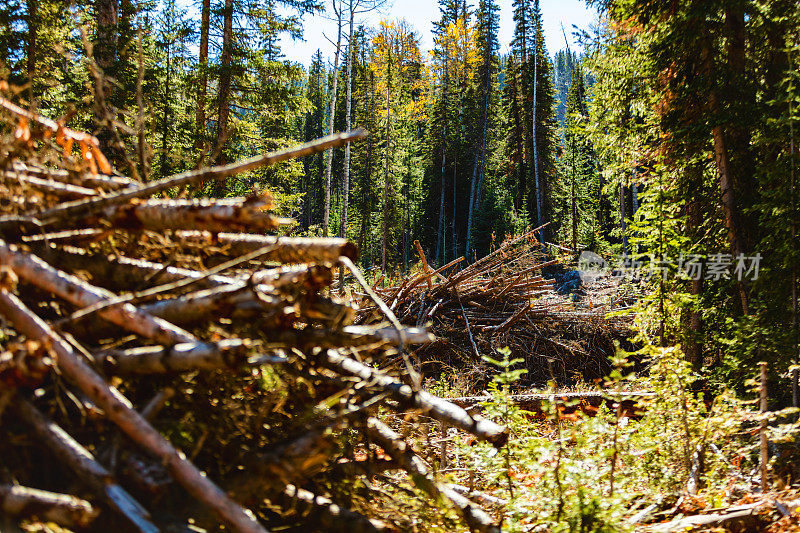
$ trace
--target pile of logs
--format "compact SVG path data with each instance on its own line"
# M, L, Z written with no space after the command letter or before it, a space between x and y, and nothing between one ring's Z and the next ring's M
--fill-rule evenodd
M439 371L456 369L469 375L467 382L481 388L492 373L482 357L500 358L497 348L509 347L512 357L522 359L527 372L523 379L528 384L541 385L554 377L559 383L571 383L582 379L588 381L606 376L609 370L609 358L614 352L614 340L624 340L628 335L628 321L624 319L608 319L605 315L610 309L606 306L576 309L570 298L557 295L552 288L552 280L542 276L544 269L561 266L556 261L545 256L534 231L506 241L494 252L458 271L464 257L457 259L435 270L430 267L419 243L415 243L420 259L420 268L395 285L375 289L402 323L417 327L424 326L436 336L436 342L418 348L415 353L428 374L439 375ZM365 298L356 322L368 324L382 320L380 309Z
M309 522L312 530L393 531L406 528L399 516L382 516L375 507L346 508L371 497L337 499L330 480L372 471L365 461L349 460L355 447L384 453L380 469L406 470L411 482L447 513L456 513L471 531L499 531L495 521L478 504L434 478L432 469L379 415L399 411L408 422L432 419L500 447L508 440L506 428L424 391L415 373L379 371L380 362L408 359L407 345L432 341L425 329L402 326L391 310L372 293L373 301L385 325L353 325L358 309L329 290L335 268L346 267L368 294L372 291L354 264L357 249L344 239L297 238L275 233L292 222L274 214L270 195L220 200L176 198L185 187L220 180L292 158L304 156L363 138L363 130L334 135L296 147L225 165L186 172L145 183L113 174L95 138L0 99L0 312L3 341L0 356L0 415L3 419L0 515L56 523L69 528L107 531L114 527L143 532L197 530L198 526L257 533L274 524ZM468 302L474 297L463 274L453 280Z

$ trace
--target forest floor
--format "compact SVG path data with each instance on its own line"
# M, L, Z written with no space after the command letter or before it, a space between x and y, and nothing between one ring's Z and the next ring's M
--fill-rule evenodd
M770 483L767 492L762 492L757 461L752 455L758 429L752 429L752 412L740 404L728 411L701 402L681 407L682 385L674 383L669 390L655 370L652 377L613 377L614 342L630 350L634 304L645 295L646 286L609 274L591 277L569 266L567 258L554 259L530 252L536 243L522 241L506 250L502 264L479 272L479 282L460 283L456 272L438 282L459 296L448 301L435 283L425 287L425 262L403 280L378 291L408 325L425 323L439 339L415 352L422 365L437 361L436 372L428 372L427 389L470 411L503 420L512 429L510 445L499 451L483 445L465 433L435 422L411 426L395 416L392 425L412 442L417 453L455 490L489 512L509 531L640 531L644 533L679 531L800 531L800 497L795 444L771 444ZM372 503L407 517L411 530L452 531L446 515L419 509L408 512L406 499L396 493L402 478L387 472L369 479L391 496ZM658 452L659 444L669 442L703 451L687 455ZM690 430L688 419L702 411L705 427ZM475 355L490 350L495 366L478 364ZM631 366L643 376L649 374L641 360ZM545 359L530 356L537 349L546 348ZM540 277L529 272L530 266L543 266ZM458 355L441 364L447 351ZM430 307L445 309L431 317ZM560 360L564 365L560 373L553 372ZM480 311L494 313L495 322ZM369 460L366 448L358 457ZM655 451L662 458L647 459ZM533 303L526 307L526 295Z

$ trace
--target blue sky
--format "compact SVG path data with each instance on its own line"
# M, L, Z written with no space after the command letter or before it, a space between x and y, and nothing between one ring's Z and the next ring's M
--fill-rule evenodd
M597 20L597 14L580 0L540 0L547 49L551 55L565 46L561 28L562 22L571 46L577 48L571 34L573 24L579 28L586 29ZM379 20L386 18L391 20L406 19L420 34L423 50L430 50L432 46L432 23L440 18L438 2L431 0L390 0L388 7L384 7L381 13L372 13L362 16L361 22L369 26L375 26ZM335 23L319 15L313 17L306 15L303 19L305 41L294 41L285 36L282 41L282 49L287 59L309 65L312 56L319 47L325 58L332 58L334 46L325 37L335 40ZM500 7L500 23L499 40L502 52L506 50L513 34L513 25L511 0L497 0ZM331 0L324 0L325 7L329 9Z

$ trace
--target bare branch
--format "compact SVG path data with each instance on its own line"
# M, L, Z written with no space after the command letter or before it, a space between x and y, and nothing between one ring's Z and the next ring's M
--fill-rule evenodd
M74 218L97 212L108 207L125 203L132 199L147 197L174 187L178 187L213 180L218 180L279 162L312 154L367 137L367 132L361 128L350 132L330 135L321 139L305 143L297 147L284 149L226 165L185 172L145 184L135 188L129 188L112 195L66 203L35 214L39 219L51 222L62 221L66 218Z

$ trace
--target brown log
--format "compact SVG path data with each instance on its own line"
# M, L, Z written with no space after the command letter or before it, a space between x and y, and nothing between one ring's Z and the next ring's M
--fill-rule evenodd
M676 519L669 522L648 526L642 529L649 533L661 533L682 532L699 528L704 529L721 529L735 533L743 533L753 531L761 531L766 522L759 517L759 511L772 506L764 501L750 504L735 506L723 511L709 514L690 516Z
M203 230L215 232L228 231L245 231L264 232L276 230L281 226L292 224L294 220L274 216L266 211L272 207L272 200L262 198L226 198L224 199L210 199L188 200L179 199L159 200L133 200L128 204L107 208L96 215L78 222L89 225L95 225L99 222L98 218L107 219L114 229L122 229L132 231L149 230L153 231L172 230Z
M153 524L149 512L145 509L120 486L115 482L110 472L97 462L90 452L69 436L61 427L49 420L37 409L24 399L17 397L11 407L19 419L26 423L37 437L37 441L53 454L83 482L99 494L108 505L123 517L140 532L149 533L156 533L160 530Z
M53 180L67 184L90 189L116 190L136 185L136 181L124 177L98 174L82 173L60 169L40 167L18 161L14 161L11 166L12 170L42 179Z
M480 491L472 490L464 486L451 483L447 484L447 486L457 493L481 504L490 506L499 507L505 506L509 503L508 500L490 495Z
M523 393L510 395L510 401L522 409L533 412L543 412L543 402L552 402L556 400L562 404L567 404L564 409L569 411L569 404L574 402L578 408L588 405L594 407L598 407L604 403L622 402L623 410L627 412L634 410L639 400L652 397L654 393L634 391L625 391L621 392L611 391L587 391L585 392L566 392L553 394L539 393ZM493 397L488 395L447 398L449 402L464 408L470 408L485 402L493 401Z
M0 170L0 181L7 183L15 184L36 189L46 194L51 194L68 198L83 198L97 196L97 191L79 186L64 183L50 179L45 179L29 175L18 171Z
M331 350L322 350L316 357L318 364L342 374L355 376L367 381L389 393L403 408L418 408L425 415L470 433L499 447L505 444L508 438L508 429L480 416L472 416L462 408L422 390L414 391L411 387L384 374L376 369Z
M36 519L47 522L53 522L61 526L83 528L88 526L98 515L99 511L86 501L70 495L62 494L14 485L0 485L0 509L6 515L16 518Z
M333 272L330 267L322 265L308 265L302 264L264 270L254 272L248 280L251 285L258 285L263 284L268 285L278 290L292 290L315 291L331 285L333 281Z
M16 329L30 338L48 341L57 355L57 364L63 375L100 407L115 424L135 442L161 460L176 481L182 485L188 493L203 503L236 531L249 532L261 532L266 531L254 519L251 514L229 499L226 494L205 476L163 437L138 413L131 406L130 402L116 389L110 386L59 336L54 332L38 317L29 311L19 299L4 290L0 290L0 312L13 323Z
M57 241L64 242L77 242L96 241L109 233L107 230L88 228L87 229L69 230L32 234L34 235L25 235L21 236L21 240L26 243L33 243L31 244L44 243L48 244Z
M183 343L168 347L155 346L134 348L126 350L110 350L101 355L105 371L110 374L147 374L176 373L200 370L214 370L224 368L238 368L248 363L248 357L251 351L250 343L239 339L230 339L212 343ZM285 363L287 358L276 355L262 355L252 357L255 364L272 364Z
M218 274L207 275L200 271L172 266L120 255L116 256L90 253L85 250L71 246L53 246L45 247L38 244L31 247L41 256L51 258L65 270L76 271L80 270L87 271L97 283L125 290L134 290L142 288L143 281L147 280L151 283L170 283L187 279L194 279L199 287L217 287L226 285L245 284L243 279Z
M36 257L19 251L0 240L0 265L6 265L12 268L19 277L79 307L87 307L102 303L114 297L113 293L87 283L74 276L58 270ZM115 324L156 342L169 345L184 342L193 342L197 340L190 334L161 319L152 317L130 304L121 304L104 308L97 312L101 317Z
M328 532L349 533L369 533L399 531L379 520L371 519L351 510L341 507L328 498L317 495L289 483L279 495L270 498L270 500L280 504L284 507L291 509L293 513L302 517L304 523L311 521L317 524L320 529Z
M428 274L431 270L431 269L427 261L427 259L421 246L419 241L415 239L414 244L422 263L423 269L423 273ZM432 288L432 282L430 278L426 279L429 290Z
M288 303L277 297L267 294L259 289L269 290L267 286L250 288L245 286L229 285L195 292L178 298L169 298L141 306L143 312L163 319L171 323L186 326L194 325L222 317L231 318L251 318L257 315L273 314L277 316L288 314L292 308Z
M300 157L342 145L349 142L365 138L367 133L360 129L351 132L335 134L291 148L284 149L230 164L185 172L135 187L130 187L119 192L102 197L68 202L36 214L38 218L44 222L62 222L66 219L81 218L111 206L123 204L135 198L145 198L169 189L214 180L219 180L281 161Z
M446 485L437 483L431 479L431 475L425 463L417 456L406 442L395 432L378 419L370 417L367 422L367 429L370 436L392 459L402 465L416 485L435 499L444 499L450 502L461 514L470 531L478 531L484 533L500 533L500 529L493 521L491 517L465 497Z
M346 326L340 329L322 329L314 328L279 330L263 330L264 337L263 346L274 349L281 348L297 348L304 351L309 351L317 347L322 348L357 347L370 345L387 344L397 345L400 341L396 330L392 327L375 328L370 326ZM435 341L434 337L423 328L404 328L403 332L405 336L404 343L409 344L425 344Z
M254 287L248 287L242 283L194 292L177 298L170 298L139 306L142 312L181 327L190 327L220 319L247 320L258 319L260 328L271 329L290 329L298 321L311 324L318 323L330 327L338 327L352 322L356 310L352 306L324 297L287 301L281 296L271 293L273 287L265 284ZM112 337L116 332L113 326L90 318L71 325L66 320L58 324L62 327L69 327L74 334L83 339Z
M220 246L230 255L239 256L269 246L274 246L274 249L262 256L259 260L283 263L334 263L342 256L357 260L358 252L357 247L352 243L344 239L334 238L275 237L236 233L220 233L216 235L197 231L180 231L176 234L181 238L190 242L210 245L215 244Z

